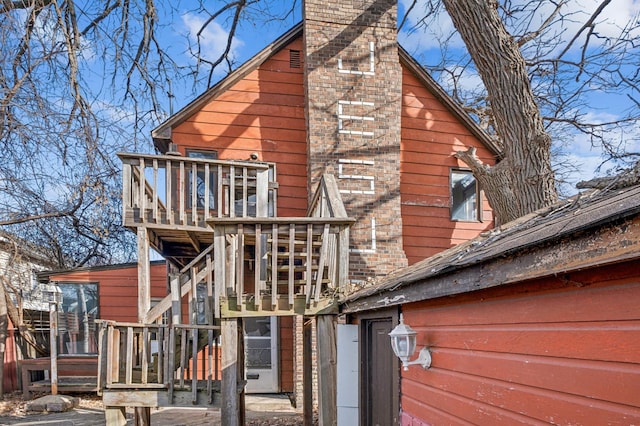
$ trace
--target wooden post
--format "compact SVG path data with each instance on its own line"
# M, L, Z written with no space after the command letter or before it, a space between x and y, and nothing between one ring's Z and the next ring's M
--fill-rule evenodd
M58 333L57 308L57 302L53 301L49 301L50 321L50 369L51 391L51 395L57 395L58 391L58 380L57 357L57 337Z
M317 353L318 365L319 403L319 424L329 426L337 425L337 404L336 400L337 372L336 368L337 360L335 323L337 318L333 315L319 315L317 318Z
M239 352L241 348L239 336L241 329L239 326L239 320L235 318L223 318L221 322L222 350L222 374L221 393L222 397L221 416L221 424L228 426L239 426L243 424L243 418L242 407L239 389L239 379L243 373L240 369L241 364L240 357L244 357L244 354Z
M151 290L150 267L150 247L148 233L147 229L143 227L139 227L137 233L138 259L138 322L144 323L148 312L151 308ZM135 407L135 424L141 426L145 426L150 424L150 407ZM128 349L131 349L128 344Z
M139 227L137 233L137 244L138 248L137 252L138 258L138 321L142 323L144 322L148 311L150 310L151 304L150 287L151 289L150 274L150 261L149 250L150 248L147 229L143 227Z
M313 377L312 354L312 322L310 319L302 317L303 325L303 418L304 426L313 426Z

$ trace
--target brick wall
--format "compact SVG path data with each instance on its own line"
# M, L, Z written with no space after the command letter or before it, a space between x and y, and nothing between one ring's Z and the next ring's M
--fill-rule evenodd
M305 66L306 116L308 128L309 194L313 192L322 173L331 173L336 176L349 215L358 219L351 232L351 278L357 280L388 273L407 264L402 242L402 224L400 208L400 123L402 72L397 53L396 26L397 5L395 0L359 0L330 2L317 0L306 0L304 8L305 27L304 32Z

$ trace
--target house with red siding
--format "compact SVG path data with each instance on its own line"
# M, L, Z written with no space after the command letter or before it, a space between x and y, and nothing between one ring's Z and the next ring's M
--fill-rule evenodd
M360 424L396 424L409 425L446 424L637 424L640 420L640 316L637 306L640 290L640 185L627 188L587 192L489 231L483 235L389 275L374 285L344 298L341 308L359 341L360 365L359 407ZM418 333L415 359L419 350L426 347L432 356L430 368L412 364L405 371L392 351L389 334L399 322L399 316Z
M224 422L236 424L244 390L292 392L299 407L311 414L311 393L317 393L321 423L334 421L334 374L330 356L339 297L355 288L366 287L371 281L465 241L493 228L494 216L470 171L453 154L472 147L486 164L495 164L501 156L495 143L397 43L397 2L389 0L370 2L336 2L304 1L304 20L151 132L157 155L123 153L123 223L138 236L137 316L140 327L106 324L103 332L106 371L98 379L109 417L120 422L120 407L134 399L144 408L161 400L164 406L201 398L200 385L194 375L188 389L184 378L176 384L172 371L188 371L186 363L207 365L214 382L219 380ZM181 357L158 355L166 364L162 374L154 370L147 353L136 353L126 365L115 366L113 352L131 353L130 343L159 333L167 338L166 345ZM166 259L170 293L153 304L149 252L151 247ZM220 378L210 360L198 358L196 348L208 348L220 335L223 368ZM215 383L206 384L208 403L216 403ZM155 387L153 395L136 393L139 387ZM317 391L311 392L314 376L318 378ZM170 327L158 323L169 316Z

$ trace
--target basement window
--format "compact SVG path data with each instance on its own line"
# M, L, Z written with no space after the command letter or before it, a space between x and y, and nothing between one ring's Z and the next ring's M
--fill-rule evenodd
M471 171L465 170L452 169L450 173L451 209L451 220L458 221L463 221L476 222L481 220L481 215L479 205L479 201L480 197L477 182Z
M301 68L301 51L299 50L289 50L290 58L290 68Z

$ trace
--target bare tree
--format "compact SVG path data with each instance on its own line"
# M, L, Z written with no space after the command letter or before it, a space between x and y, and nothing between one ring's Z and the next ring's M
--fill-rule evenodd
M0 226L16 241L29 241L46 254L53 268L68 268L132 260L135 236L121 227L121 193L116 151L149 151L153 149L147 138L149 131L170 113L174 92L197 94L214 82L214 71L234 68L233 43L235 33L245 23L278 18L270 11L272 0L235 0L211 5L206 1L189 2L186 12L176 2L159 0L108 0L99 2L72 0L1 0L0 5L0 149ZM167 35L181 17L177 13L197 15L199 21L188 46L178 49ZM212 28L221 22L226 25L226 46L213 53L204 47ZM2 280L0 300L16 300L9 280ZM18 307L15 326L22 326ZM6 331L6 323L0 322L0 334ZM0 302L0 317L5 309Z
M553 156L572 147L577 139L587 138L607 155L603 160L624 160L633 165L639 153L632 146L639 141L637 128L640 117L639 89L640 77L636 64L640 61L639 51L640 24L638 14L615 26L606 17L617 5L609 0L599 1L592 11L586 13L576 8L577 3L569 0L483 1L428 0L424 2L411 2L407 8L418 19L406 19L405 26L412 22L412 31L428 28L442 29L446 12L454 25L451 32L439 32L441 59L428 66L477 120L504 145L505 161L494 169L478 164L471 152L460 154L473 170L483 185L499 218L503 222L553 201L556 193L549 185L549 179L562 180L562 171L568 162ZM598 98L606 99L605 104L627 104L614 114L600 109ZM464 80L479 74L484 84L465 87ZM461 37L467 49L456 49L454 30ZM593 112L599 112L606 118L599 118ZM555 158L552 170L550 158Z

